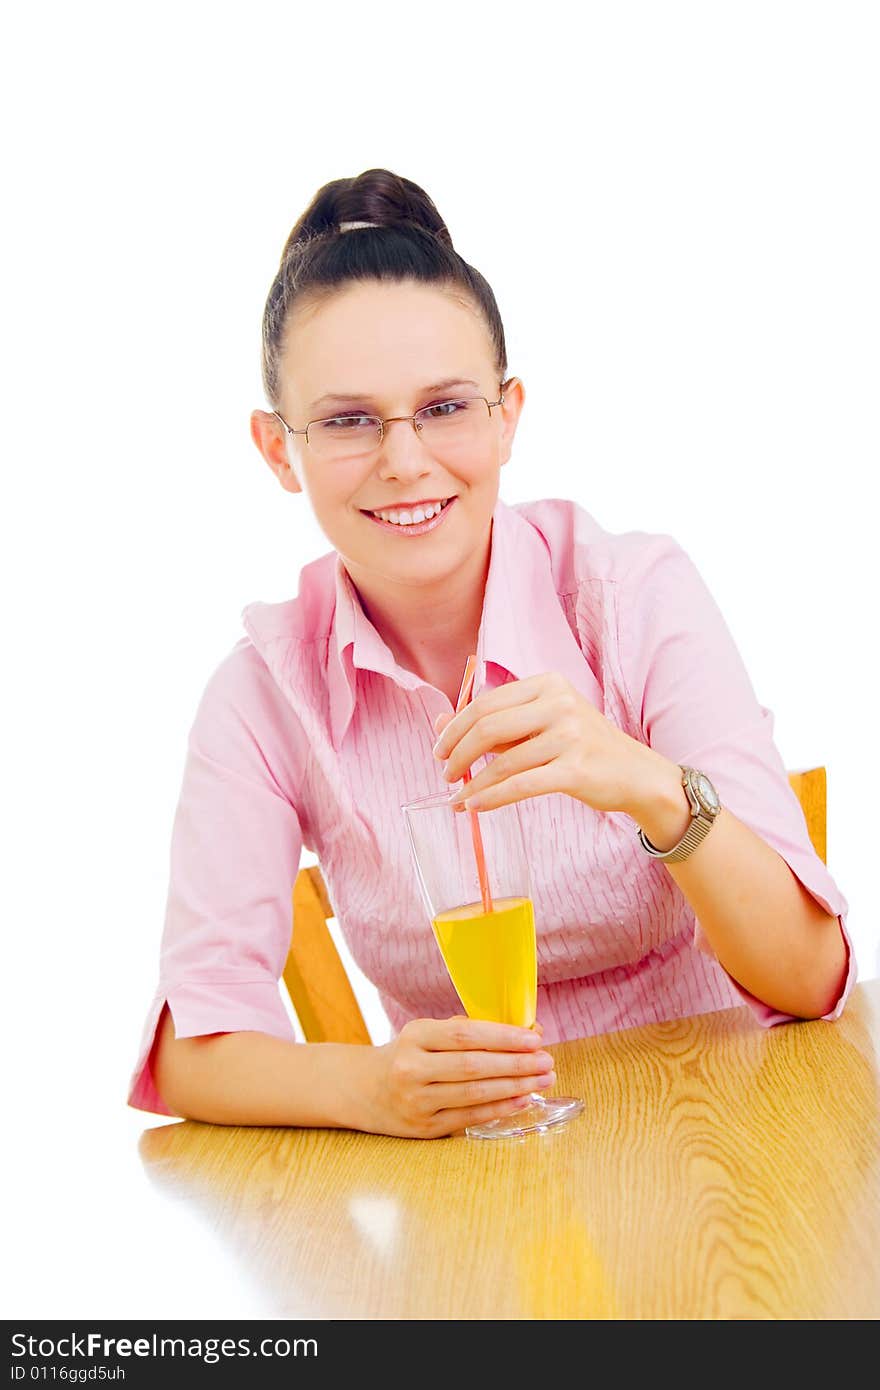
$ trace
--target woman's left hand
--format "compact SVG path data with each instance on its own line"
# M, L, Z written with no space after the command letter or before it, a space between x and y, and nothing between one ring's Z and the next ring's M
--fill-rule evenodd
M479 757L493 753L491 761L460 790L469 810L488 810L527 798L554 792L566 793L601 811L622 811L635 817L669 776L670 760L624 733L589 702L560 673L544 673L481 692L456 715L440 714L433 727L442 732L435 749L435 757L449 759L444 773L448 781L456 782Z

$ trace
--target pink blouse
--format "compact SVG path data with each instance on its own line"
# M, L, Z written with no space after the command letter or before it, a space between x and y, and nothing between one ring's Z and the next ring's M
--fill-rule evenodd
M461 1010L424 913L400 806L418 795L449 789L433 751L435 716L452 708L446 695L400 665L366 616L342 560L333 550L302 568L298 596L283 603L251 603L241 612L245 632L208 678L192 725L171 841L169 887L156 990L149 1006L127 1100L132 1107L167 1115L151 1072L151 1051L163 1003L168 1002L178 1038L246 1029L296 1040L278 985L292 936L292 891L304 845L318 858L340 929L355 961L373 983L395 1031L414 1017L447 1017ZM848 978L829 1019L839 1016L857 973L845 919L849 906L812 846L803 814L773 739L773 714L760 705L723 616L685 550L668 534L606 532L578 503L554 498L507 506L499 497L494 511L490 562L479 634L474 692L547 671L560 672L616 726L675 761L706 771L725 806L776 850L823 909L838 916L849 954ZM602 813L562 793L519 802L529 853L539 961L538 1013L547 1043L748 1003L763 1026L790 1019L741 990L718 962L688 903L667 869L642 851L633 819L622 812Z

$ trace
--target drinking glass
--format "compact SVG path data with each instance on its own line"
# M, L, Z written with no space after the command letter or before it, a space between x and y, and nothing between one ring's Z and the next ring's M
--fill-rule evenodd
M536 1023L537 971L535 923L525 842L516 802L487 811L455 811L449 802L455 788L411 800L402 806L423 902L450 978L467 1016L530 1028ZM517 1137L561 1125L583 1111L583 1100L571 1097L546 1097L532 1092L529 1107L508 1116L468 1126L465 1133L472 1138ZM480 859L485 871L481 883Z

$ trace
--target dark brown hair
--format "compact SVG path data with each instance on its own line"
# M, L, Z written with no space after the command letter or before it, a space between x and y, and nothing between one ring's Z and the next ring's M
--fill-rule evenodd
M262 327L262 375L265 394L273 409L280 408L279 369L287 322L294 306L316 303L340 287L353 282L417 280L462 296L481 311L490 334L499 382L507 375L504 329L493 291L483 276L455 251L448 230L431 198L416 184L384 168L372 168L355 177L335 179L322 186L290 232L265 305ZM380 225L339 232L339 222L366 221Z

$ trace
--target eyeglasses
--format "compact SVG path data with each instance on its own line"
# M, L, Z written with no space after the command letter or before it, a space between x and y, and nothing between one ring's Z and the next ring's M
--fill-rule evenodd
M403 421L411 423L416 434L431 452L440 456L453 455L479 444L486 437L491 419L491 409L504 403L504 389L513 378L500 383L500 399L493 402L482 396L465 396L433 403L419 410L412 417L388 417L384 419L359 413L343 414L308 423L304 429L293 429L276 410L272 412L290 435L305 435L307 444L319 458L346 460L369 455L380 448L388 422Z

